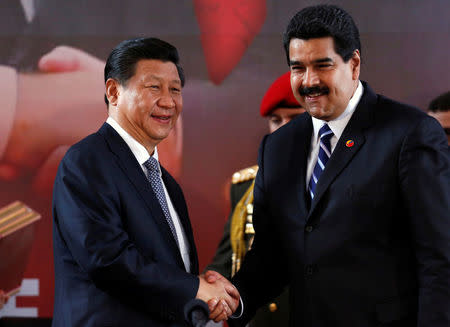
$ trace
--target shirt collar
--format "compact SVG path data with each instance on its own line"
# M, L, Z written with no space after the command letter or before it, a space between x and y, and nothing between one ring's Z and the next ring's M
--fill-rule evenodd
M109 116L106 121L122 138L127 144L140 165L142 167L144 163L148 160L150 155L145 147L133 138L128 132L124 130L116 120ZM161 170L159 166L158 155L157 147L155 147L154 152L152 156L158 161L158 167L159 173L161 176Z
M343 132L346 126L353 114L362 96L364 90L361 82L358 80L358 85L344 112L340 116L333 120L327 122L313 117L312 118L313 127L314 131L314 135L313 135L315 142L318 142L318 134L321 127L326 123L327 123L330 128L335 136L339 139Z

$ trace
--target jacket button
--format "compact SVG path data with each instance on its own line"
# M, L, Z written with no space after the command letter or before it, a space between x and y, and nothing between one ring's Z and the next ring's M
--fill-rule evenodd
M276 303L270 303L269 306L269 310L270 312L274 312L277 311L277 307Z
M313 226L309 225L307 226L306 226L305 230L307 230L305 231L309 233L313 231Z

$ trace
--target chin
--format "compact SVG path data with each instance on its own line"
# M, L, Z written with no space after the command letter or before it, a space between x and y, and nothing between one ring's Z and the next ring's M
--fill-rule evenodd
M322 109L319 109L315 108L307 111L313 117L318 119L322 119L327 116L326 115Z
M155 139L162 140L169 136L171 129L172 131L172 127L166 126L168 127L161 128L157 128L150 131L153 135Z

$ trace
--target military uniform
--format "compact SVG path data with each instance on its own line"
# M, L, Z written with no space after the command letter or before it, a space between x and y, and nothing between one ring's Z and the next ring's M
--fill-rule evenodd
M205 270L216 270L229 280L239 268L245 254L252 244L254 233L252 221L253 207L253 187L258 167L253 166L248 168L241 170L233 174L230 192L231 211L230 216L224 228L224 232L212 262ZM288 290L286 289L281 295L272 302L260 308L253 319L249 324L252 327L279 327L288 326L289 315Z

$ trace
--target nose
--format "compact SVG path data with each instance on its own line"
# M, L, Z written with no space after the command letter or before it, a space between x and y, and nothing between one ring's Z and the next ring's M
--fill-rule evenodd
M307 68L304 74L303 82L303 86L306 87L310 87L315 86L319 84L319 80L318 75L313 69L309 68Z
M169 91L170 90L165 90L161 95L158 101L158 105L162 108L171 109L175 107L175 102L172 96Z

